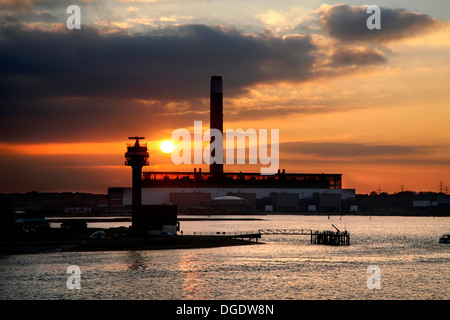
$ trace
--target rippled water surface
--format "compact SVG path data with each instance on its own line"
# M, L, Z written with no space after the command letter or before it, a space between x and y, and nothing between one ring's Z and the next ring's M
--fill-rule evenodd
M172 250L138 251L50 253L0 256L0 299L277 299L428 299L445 300L449 299L450 278L448 270L450 259L450 244L438 244L438 237L450 230L450 218L416 217L380 217L346 216L281 216L257 216L263 220L255 221L183 221L181 226L185 234L197 231L234 231L270 228L305 228L321 230L333 230L332 223L342 230L347 229L351 235L351 246L342 247L311 245L308 236L283 235L263 236L263 244L219 248ZM66 272L68 265L78 265L81 271L81 290L68 290L66 283L69 276ZM367 267L375 264L380 270L380 289L368 289L367 284Z

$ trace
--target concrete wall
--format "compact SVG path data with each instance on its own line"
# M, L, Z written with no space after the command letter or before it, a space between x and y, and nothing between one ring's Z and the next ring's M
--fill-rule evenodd
M297 193L276 193L272 192L270 197L271 201L277 211L278 210L294 211L298 210L299 206L299 194Z
M278 188L143 188L142 193L142 205L159 204L170 204L170 193L189 193L194 192L210 193L212 198L228 195L226 193L253 193L256 195L256 199L270 198L270 194L273 192L278 193L298 193L300 199L312 198L314 193L340 194L342 199L342 200L355 198L355 189L312 189ZM123 188L123 205L131 205L132 201L132 195L131 188Z
M318 198L318 204L320 208L339 208L341 205L341 196L338 194L317 194Z
M240 198L244 199L246 205L254 209L256 206L256 194L254 193L236 193L228 192L227 195L232 196L240 197Z
M211 199L211 195L210 193L188 192L183 192L179 193L170 193L169 196L169 200L171 203L180 207L198 206L200 203L205 202L209 202Z

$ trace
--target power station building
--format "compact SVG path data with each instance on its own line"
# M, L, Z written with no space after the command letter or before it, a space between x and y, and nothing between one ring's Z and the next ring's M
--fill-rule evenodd
M273 175L263 175L259 173L227 173L223 171L223 164L211 163L209 172L203 172L199 169L192 172L145 172L140 176L142 189L140 194L134 197L132 188L108 188L111 210L123 210L124 206L135 206L137 201L141 201L141 205L153 206L164 205L173 205L177 207L178 213L216 214L247 213L266 211L299 212L314 211L350 211L352 205L354 209L355 189L342 189L342 174L336 174L286 173L284 169ZM210 104L210 128L223 132L223 102L222 77L214 75L211 79ZM133 171L133 185L140 187L135 181L141 167Z
M179 213L201 213L206 214L223 213L250 213L258 211L274 211L295 212L318 211L349 211L355 200L355 189L344 189L340 188L341 175L329 174L292 174L282 173L271 176L262 176L258 173L246 173L239 174L225 173L223 181L216 181L212 179L210 173L160 172L144 172L142 183L142 205L155 205L168 204L177 205ZM112 207L128 206L132 206L132 188L109 188L109 194L112 201ZM219 199L221 206L218 207Z

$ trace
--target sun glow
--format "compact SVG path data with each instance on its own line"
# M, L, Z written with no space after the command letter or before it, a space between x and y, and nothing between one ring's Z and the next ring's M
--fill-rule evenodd
M160 146L161 150L165 153L171 153L174 149L174 143L172 141L168 140L164 141L160 144Z

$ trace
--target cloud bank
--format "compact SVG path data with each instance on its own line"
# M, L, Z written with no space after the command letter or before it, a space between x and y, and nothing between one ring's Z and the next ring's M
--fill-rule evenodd
M366 27L366 21L371 15L366 12L367 6L352 6L344 4L339 4L333 6L323 5L318 11L320 23L323 29L329 36L342 41L356 41L381 43L405 38L413 36L428 29L430 29L438 24L438 20L430 16L414 12L408 12L402 9L394 9L381 7L381 29L377 30L371 30Z
M68 30L62 25L55 28L32 28L24 22L44 22L55 18L51 10L52 3L47 1L23 1L18 3L6 1L6 10L0 14L0 129L0 142L23 141L36 141L114 139L127 135L129 131L148 128L150 120L155 123L153 129L162 130L164 126L176 126L183 119L185 123L203 113L202 121L207 119L210 75L223 75L226 98L238 99L244 97L250 88L259 84L304 83L360 72L389 64L388 57L377 44L401 39L437 25L436 20L426 15L395 9L382 8L382 30L368 30L365 23L368 16L364 6L359 7L344 5L322 6L317 11L322 30L316 34L299 34L277 35L267 32L260 34L248 34L233 28L196 24L149 28L145 33L132 33L121 30L105 33L103 29L85 25L81 30ZM310 108L300 105L284 105L281 100L276 107L258 110L258 115L262 118L271 116L275 113L324 112L326 106ZM233 117L254 117L255 113L235 107ZM33 10L33 4L41 6L46 10ZM349 41L360 41L364 44L354 45ZM23 17L29 18L21 23Z

